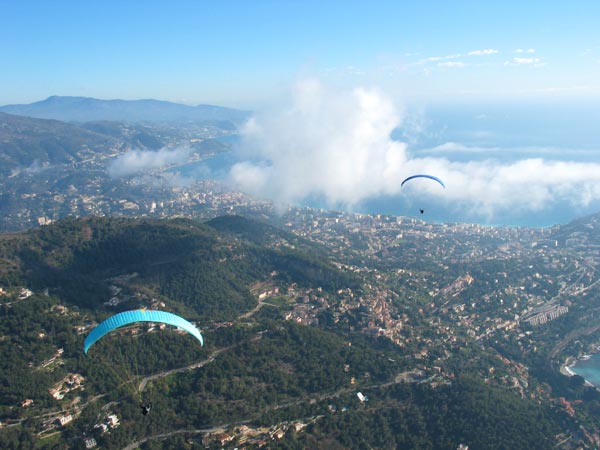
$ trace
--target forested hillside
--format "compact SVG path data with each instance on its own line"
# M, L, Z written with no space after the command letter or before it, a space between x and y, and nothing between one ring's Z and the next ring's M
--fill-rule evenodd
M319 246L277 228L240 217L224 217L205 223L181 219L165 221L97 218L69 219L20 234L3 235L0 240L0 338L2 342L0 358L0 448L83 448L91 437L102 448L123 448L130 444L144 448L260 448L383 448L454 449L463 442L478 448L544 449L552 446L570 433L577 433L577 423L562 410L516 395L514 391L478 377L482 366L503 370L499 362L475 348L452 356L444 368L429 368L413 355L420 347L395 344L384 336L370 335L361 324L369 321L369 310L364 305L337 318L325 306L309 326L293 315L320 305L343 305L347 298L369 296L378 289L373 278L345 269ZM204 336L204 348L187 335L149 325L127 327L104 338L84 356L83 339L99 321L117 312L142 307L172 311L196 323ZM139 403L151 403L154 409L147 417L140 413ZM406 328L407 337L416 331Z

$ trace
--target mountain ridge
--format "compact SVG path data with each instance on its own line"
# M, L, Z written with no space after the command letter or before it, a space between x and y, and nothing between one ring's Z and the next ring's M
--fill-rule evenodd
M27 104L15 104L0 106L0 112L44 119L52 119L65 121L84 122L103 120L134 122L145 122L205 121L230 122L234 124L241 124L250 116L250 112L221 106L202 104L191 106L162 100L148 99L131 100L113 99L106 100L89 97L67 96L58 96L54 95L43 100Z
M120 141L114 137L54 119L39 119L0 112L0 149L3 166L0 170L0 174L7 173L12 169L21 166L28 166L37 160L40 164L69 163L80 161L83 157L79 153L84 149L98 153L109 153L112 147L119 146Z

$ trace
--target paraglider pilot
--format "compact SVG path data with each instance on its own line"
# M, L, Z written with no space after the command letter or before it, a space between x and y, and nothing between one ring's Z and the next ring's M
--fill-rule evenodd
M150 403L145 405L143 404L140 405L140 406L142 410L142 414L145 416L148 415L151 410L152 406L152 404Z

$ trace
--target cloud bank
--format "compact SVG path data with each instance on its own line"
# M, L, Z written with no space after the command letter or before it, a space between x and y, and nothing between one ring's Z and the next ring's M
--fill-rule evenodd
M245 191L274 198L278 204L294 203L311 196L322 197L330 204L342 204L349 207L366 198L388 191L388 187L393 187L402 174L406 158L406 145L391 139L390 134L402 117L390 101L376 90L359 88L346 92L337 93L326 90L318 81L308 80L298 84L294 90L290 104L279 110L255 117L245 126L242 147L246 153L260 162L245 161L232 166L231 179Z
M241 145L243 160L232 167L229 179L242 190L256 196L270 198L281 207L316 198L323 199L331 207L351 209L363 201L386 195L397 195L401 198L420 197L431 198L449 210L463 211L471 216L493 221L502 215L529 214L566 205L581 207L600 201L600 164L530 158L501 163L491 157L482 161L453 161L435 154L427 157L412 157L406 143L391 140L390 135L393 129L403 122L404 117L390 99L377 89L363 88L341 91L328 89L315 79L297 84L288 103L275 110L256 116L245 126ZM445 181L447 188L441 192L438 183L410 183L401 189L400 184L405 177L418 173L434 174Z
M189 148L179 147L181 148L171 149L164 148L157 151L151 151L131 150L119 156L111 161L107 168L109 175L114 178L129 176L150 169L155 169L168 166L168 165L185 163L189 156L191 151Z

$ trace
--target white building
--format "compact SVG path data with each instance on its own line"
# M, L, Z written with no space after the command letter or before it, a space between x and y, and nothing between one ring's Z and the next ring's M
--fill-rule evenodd
M112 414L107 416L107 421L108 425L112 428L115 428L119 426L120 425L119 420L116 414Z
M66 414L66 415L58 417L58 421L62 427L69 423L73 420L73 418L71 414Z

